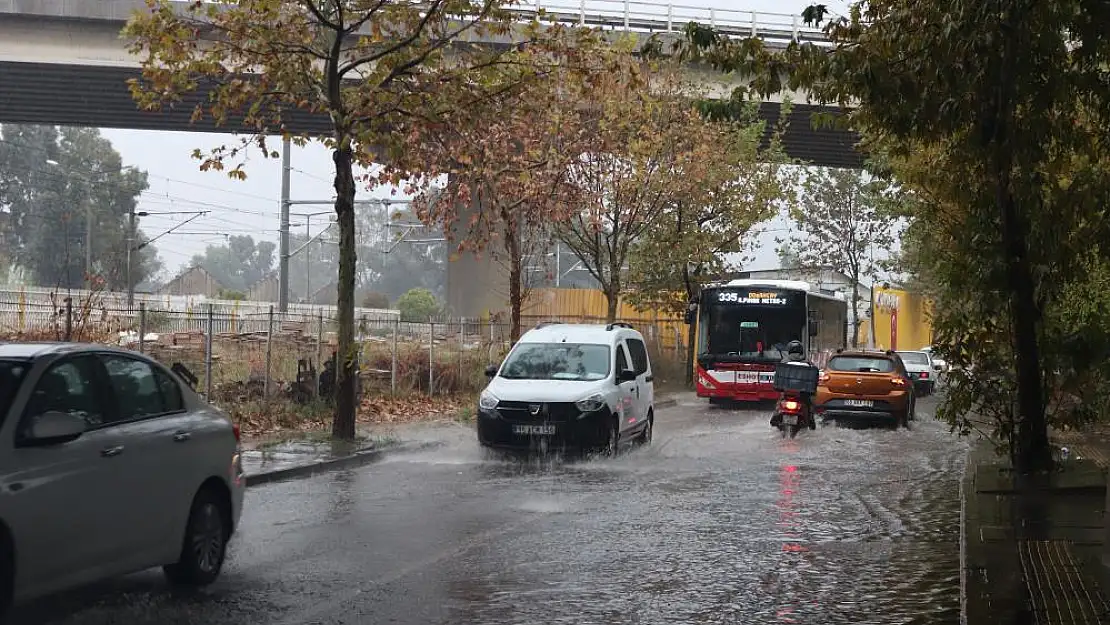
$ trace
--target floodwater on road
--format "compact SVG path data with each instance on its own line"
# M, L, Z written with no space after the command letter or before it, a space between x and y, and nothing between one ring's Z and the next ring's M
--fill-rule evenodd
M480 451L471 428L455 424L427 429L423 435L442 444L434 449L390 456L371 466L252 489L224 577L211 588L188 594L171 592L156 573L143 573L19 609L15 623L235 624L352 623L534 624L539 623L652 623L947 624L959 621L959 483L967 446L932 419L933 400L922 401L912 430L822 428L785 441L767 425L768 411L716 409L689 398L659 413L654 444L613 459L505 458Z

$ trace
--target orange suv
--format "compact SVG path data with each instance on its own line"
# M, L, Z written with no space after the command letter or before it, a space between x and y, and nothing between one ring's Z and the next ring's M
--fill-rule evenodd
M828 362L819 379L819 384L814 401L818 415L827 420L857 420L886 421L895 426L908 427L908 421L914 419L915 399L912 382L900 357L894 351L854 350L839 350Z

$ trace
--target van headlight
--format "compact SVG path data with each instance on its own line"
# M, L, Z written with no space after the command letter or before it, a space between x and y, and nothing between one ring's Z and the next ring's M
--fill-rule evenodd
M582 412L587 413L596 411L600 409L606 404L604 395L600 393L596 393L575 402L576 408Z
M487 391L482 393L480 396L478 404L480 409L490 411L495 410L500 400L495 396Z

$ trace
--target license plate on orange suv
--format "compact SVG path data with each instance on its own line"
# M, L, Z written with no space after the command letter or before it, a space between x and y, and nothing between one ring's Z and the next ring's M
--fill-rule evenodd
M845 401L845 405L849 407L864 408L872 408L874 405L874 400L869 400L849 399Z

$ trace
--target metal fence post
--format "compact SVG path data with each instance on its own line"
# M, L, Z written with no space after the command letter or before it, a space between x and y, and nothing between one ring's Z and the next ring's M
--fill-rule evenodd
M264 393L263 397L264 401L268 401L270 395L271 377L272 349L272 341L274 317L274 307L270 304L268 315L268 324L265 363Z
M323 370L323 364L322 360L323 348L324 324L323 309L318 309L318 326L317 339L316 368L317 374L313 384L313 397L319 398L319 377Z
M72 340L72 298L67 296L64 300L65 306L65 324L64 339L67 343Z
M205 374L206 378L205 385L205 400L211 403L212 399L212 372L213 356L212 351L214 327L214 316L213 305L208 303L207 320L207 325L205 355Z
M398 347L398 340L400 317L395 317L393 321L392 334L391 357L391 374L390 383L391 395L396 395L397 373Z
M140 302L139 311L139 326L138 349L139 353L145 353L146 316L146 309L145 302Z
M464 317L460 322L459 327L458 363L458 381L456 387L456 392L460 391L462 388L464 372L464 364L463 359L465 352L465 343L466 321Z
M434 395L434 322L429 322L429 396Z

